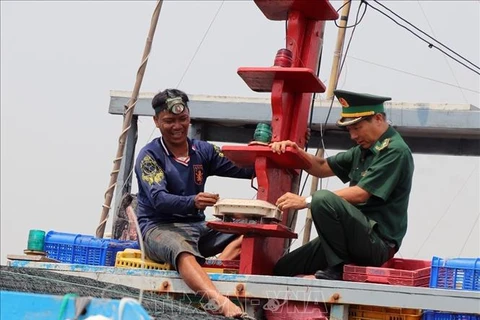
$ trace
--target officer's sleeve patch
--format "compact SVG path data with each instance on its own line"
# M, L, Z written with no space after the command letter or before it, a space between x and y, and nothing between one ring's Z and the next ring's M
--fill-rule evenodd
M142 180L146 182L150 185L154 184L155 183L159 183L163 180L164 176L164 172L163 171L159 166L157 162L149 155L146 155L142 160L140 166L141 166Z
M221 151L220 147L219 147L216 145L214 145L212 144L216 153L219 155L217 156L224 157L224 153Z

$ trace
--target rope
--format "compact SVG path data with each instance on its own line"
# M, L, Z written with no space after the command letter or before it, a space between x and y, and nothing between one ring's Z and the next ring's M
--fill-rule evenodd
M133 115L133 111L135 107L143 79L144 74L149 57L154 36L160 12L164 0L158 0L157 4L151 18L151 23L145 46L141 64L137 71L136 80L130 101L129 101L128 106L124 114L123 129L120 135L119 140L116 157L114 161L114 165L110 177L109 187L105 193L105 197L100 219L100 223L96 230L96 236L99 238L103 238L105 229L106 222L107 221L114 190L116 185L118 174L120 167L120 163L122 159L125 146L125 136L130 128Z
M133 215L137 234L137 238L140 246L141 254L141 268L144 269L145 267L145 251L143 239L142 235L138 222L136 214ZM140 290L138 299L139 303L142 303L143 295L144 291L142 287Z

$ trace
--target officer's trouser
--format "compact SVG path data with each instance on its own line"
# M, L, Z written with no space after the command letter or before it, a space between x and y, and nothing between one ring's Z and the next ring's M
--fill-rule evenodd
M319 190L313 196L311 206L312 218L318 234L317 238L282 257L277 263L274 269L274 275L291 276L303 274L312 274L319 270L343 264L352 263L359 265L379 266L391 258L391 249L376 232L374 227L376 222L367 218L362 212L342 198L327 190Z

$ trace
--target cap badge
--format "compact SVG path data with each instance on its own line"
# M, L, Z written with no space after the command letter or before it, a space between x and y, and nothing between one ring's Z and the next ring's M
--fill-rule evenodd
M346 108L350 106L349 105L347 101L343 98L340 98L338 99L340 103L342 106L342 107Z

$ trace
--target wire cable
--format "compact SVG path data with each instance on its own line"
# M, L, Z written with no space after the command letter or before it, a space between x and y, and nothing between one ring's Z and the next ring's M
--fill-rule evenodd
M453 87L457 88L461 88L462 90L469 91L475 93L480 93L480 91L464 87L461 87L451 83L441 81L431 78L420 75L403 70L384 65L380 64L370 61L359 58L349 55L348 57L351 59L357 60L362 62L376 66L394 71L405 74L423 79L434 82Z
M415 257L417 257L419 253L420 253L424 246L430 238L435 230L439 225L441 221L442 221L449 211L453 203L462 192L465 187L475 171L479 167L475 166L467 178L462 186L463 187L460 187L458 191L450 203L447 207L442 215L430 231L425 239L419 247L419 248L414 256Z
M468 103L468 101L463 91L451 65L448 59L444 56L443 57L457 85L457 87L460 91L462 95L465 102ZM417 2L428 25L433 36L436 36L432 26L426 14L420 1L421 0L417 0Z
M476 219L472 226L466 239L462 247L458 256L461 257L466 246L466 245L468 242L480 219L480 214L479 214Z
M442 46L462 59L469 63L473 66L479 69L480 69L480 67L456 52L441 42L432 37L399 15L378 1L376 0L372 0L376 3L387 10L406 23L432 40L436 42ZM428 18L426 22L430 25L428 21ZM421 9L424 10L423 9L420 4ZM426 17L424 13L425 19Z
M460 61L451 55L429 41L428 41L420 36L410 29L393 18L381 10L373 6L365 0L362 0L362 4L363 3L367 4L371 8L380 13L391 20L396 24L405 29L421 40L427 43L429 48L434 48L438 50L458 63L462 65L473 72L479 75L480 75L480 71L475 70L471 67L465 64L464 62ZM468 63L470 63L475 66L475 67L480 69L479 67L470 62ZM462 57L463 60L470 61L466 59ZM379 3L375 0L372 0L377 3ZM454 50L448 49L452 52Z
M216 12L209 25L202 38L193 55L188 64L179 81L177 84L176 88L178 88L182 82L184 78L191 66L204 41L206 38L210 30L218 15L224 4L225 0L222 0L222 1Z
M334 20L335 25L339 28L342 29L347 29L356 27L363 19L365 13L365 11L363 15L362 13L362 17L352 25L350 26L341 27L340 24L339 26L336 20ZM350 1L345 3L338 9L337 10L338 13L343 7L352 2L351 0Z

